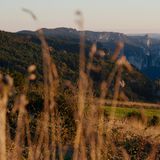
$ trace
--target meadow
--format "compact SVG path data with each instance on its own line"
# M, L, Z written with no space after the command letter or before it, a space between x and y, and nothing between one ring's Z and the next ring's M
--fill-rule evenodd
M158 109L153 109L155 108L151 109L142 109L130 107L131 108L123 107L118 107L116 108L115 117L120 118L125 118L128 114L133 112L140 113L143 111L143 114L147 117L149 118L155 116L160 117L160 110ZM104 107L106 112L109 113L111 112L111 107L109 106L105 106L107 107Z

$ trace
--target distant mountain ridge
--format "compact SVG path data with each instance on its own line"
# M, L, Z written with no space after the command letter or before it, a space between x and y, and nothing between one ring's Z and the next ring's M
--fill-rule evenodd
M140 70L149 77L149 78L154 79L160 78L160 40L155 37L159 37L159 35L154 34L149 36L145 35L127 35L122 33L114 32L98 32L90 31L86 30L85 33L86 42L90 44L95 43L95 42L102 48L106 50L110 54L114 53L115 43L118 41L122 41L126 44L125 45L123 52L126 56L129 62L139 69ZM57 40L62 42L67 46L63 49L68 49L73 48L78 46L79 42L79 38L80 32L75 29L69 28L65 28L61 27L63 28L59 28L51 29L43 28L43 30L47 40L48 40L50 45L54 47L54 43L56 39ZM29 35L33 37L36 36L36 32L32 31L20 31L15 34L22 35ZM149 41L149 45L148 47L148 43Z
M129 36L146 36L144 35L148 34L150 38L156 39L160 40L160 33L146 33L142 34L126 34Z
M86 30L85 33L86 35L86 39L92 41L97 41L102 42L114 40L125 40L123 39L127 38L125 34L116 32L98 32ZM53 37L70 38L74 38L79 39L80 31L79 31L75 29L69 28L65 28L61 27L63 28L58 28L52 29L42 28L43 31L46 37ZM36 31L22 30L24 31L15 32L19 34L23 34L36 35Z

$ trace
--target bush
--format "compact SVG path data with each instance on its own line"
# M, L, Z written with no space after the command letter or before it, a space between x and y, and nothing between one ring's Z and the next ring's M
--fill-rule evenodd
M153 116L149 119L148 124L150 126L157 126L160 122L160 120L158 116Z
M152 148L151 144L141 137L135 136L135 137L130 138L132 139L126 139L126 142L125 140L124 146L126 150L129 155L131 160L138 160L136 159L145 160L147 158L150 153L152 149Z
M134 119L141 120L143 119L141 113L140 112L132 111L133 112L128 112L126 116L126 118L130 119Z

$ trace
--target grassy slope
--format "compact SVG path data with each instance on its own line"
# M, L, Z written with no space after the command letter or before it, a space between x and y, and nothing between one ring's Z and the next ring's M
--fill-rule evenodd
M142 110L137 108L133 108L121 107L117 107L116 110L115 116L118 118L123 118L129 113L134 111L137 112L141 112ZM160 119L160 109L145 109L143 110L145 115L145 116L150 117L154 116L158 116ZM108 114L109 113L111 112L111 107L107 106L106 105L105 110Z

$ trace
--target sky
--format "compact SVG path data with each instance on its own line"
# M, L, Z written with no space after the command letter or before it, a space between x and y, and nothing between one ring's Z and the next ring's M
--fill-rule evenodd
M88 30L101 31L110 31L128 33L160 33L160 0L0 0L0 30L15 32L21 30L35 30L43 27L47 28L68 27L77 28L76 22L76 17L75 13L78 9L83 13L84 19L84 29ZM36 22L26 13L22 11L22 7L33 11L36 16L38 17L38 21Z

